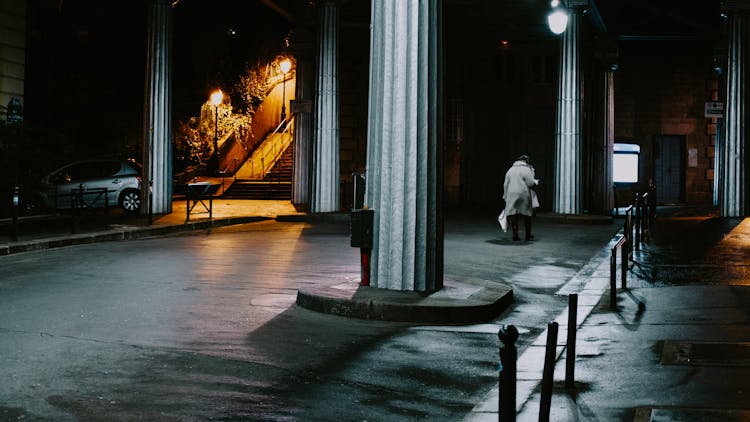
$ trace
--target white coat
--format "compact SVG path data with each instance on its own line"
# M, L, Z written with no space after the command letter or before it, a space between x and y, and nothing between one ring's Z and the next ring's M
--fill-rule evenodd
M537 185L533 168L529 164L524 161L516 161L506 173L504 181L504 191L503 198L505 201L505 211L508 216L519 214L530 216L533 214L532 201L532 193L531 188Z

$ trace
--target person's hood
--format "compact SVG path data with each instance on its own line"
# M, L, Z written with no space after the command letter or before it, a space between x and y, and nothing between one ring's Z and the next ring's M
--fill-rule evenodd
M519 166L523 166L530 167L530 166L527 162L519 160L513 163L513 167Z

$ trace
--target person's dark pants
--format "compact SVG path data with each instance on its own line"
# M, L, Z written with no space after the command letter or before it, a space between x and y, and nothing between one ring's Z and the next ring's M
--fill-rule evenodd
M519 233L519 219L523 218L524 222L525 236L525 240L532 240L533 238L531 231L531 216L528 216L520 214L509 215L508 217L512 230L513 236L513 240L516 241L520 240Z

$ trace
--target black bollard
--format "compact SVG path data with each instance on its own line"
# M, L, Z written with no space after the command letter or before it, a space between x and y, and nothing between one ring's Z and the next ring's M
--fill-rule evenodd
M540 422L549 422L550 415L554 376L554 369L556 357L556 351L558 332L558 322L552 322L548 324L548 331L545 358L541 388L540 408L539 419Z
M512 325L503 325L499 331L498 336L501 343L499 350L500 363L499 364L499 397L498 420L501 422L514 422L516 419L516 390L517 368L517 350L515 344L519 336L518 330Z
M578 294L571 294L569 297L568 320L568 328L566 346L566 364L565 387L568 389L574 389L575 358L576 354L576 341L577 319L577 312Z
M148 189L148 224L149 226L153 225L153 180L149 180Z
M15 242L18 240L18 220L20 200L20 188L17 186L15 186L13 191L12 200L12 227L11 240Z

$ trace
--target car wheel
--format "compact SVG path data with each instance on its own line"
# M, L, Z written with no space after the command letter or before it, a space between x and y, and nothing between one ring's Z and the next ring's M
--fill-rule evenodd
M121 194L119 202L124 211L128 213L136 213L140 210L141 202L141 196L138 190L131 189L126 191Z

